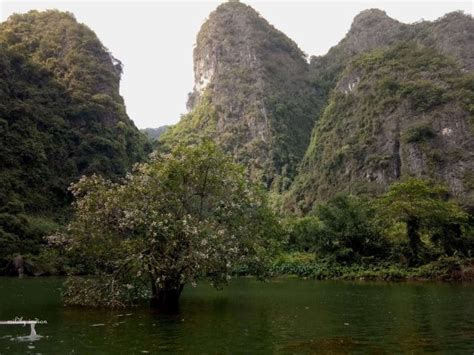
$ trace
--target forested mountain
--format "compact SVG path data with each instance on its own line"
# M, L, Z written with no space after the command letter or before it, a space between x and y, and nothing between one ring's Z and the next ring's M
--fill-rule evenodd
M433 23L425 21L410 25L401 23L374 9L364 11L356 17L347 35L324 56L307 58L294 42L271 25L250 7L237 1L230 1L218 6L198 32L194 54L195 85L188 101L189 111L175 126L144 130L152 138L159 134L160 141L155 148L168 152L174 147L211 139L247 168L247 176L272 192L272 203L283 212L305 214L313 210L316 204L330 199L341 192L357 195L379 195L394 181L408 177L422 177L446 184L454 197L466 207L474 207L474 58L474 22L472 17L457 12L448 14ZM97 173L113 180L124 175L135 162L143 160L151 149L150 140L136 128L127 115L119 87L122 65L102 44L92 30L76 21L72 14L51 10L12 16L0 26L0 271L12 254L37 252L43 236L67 219L70 200L66 187L81 176Z
M377 194L384 191L391 182L407 176L430 178L447 183L453 193L469 205L472 201L473 136L472 123L472 77L474 42L474 23L471 17L458 12L448 14L434 22L424 21L410 25L398 22L377 9L365 10L356 16L347 35L324 56L312 57L308 63L296 44L272 26L250 7L238 2L232 1L221 5L212 13L199 32L194 53L195 86L188 103L190 112L163 136L163 142L169 145L210 137L247 167L251 177L273 191L283 193L284 210L308 212L315 202L327 200L339 192Z
M305 55L293 41L272 26L249 6L235 1L220 5L203 25L198 33L194 55L195 87L188 100L189 113L163 136L163 141L170 144L210 137L235 156L236 160L248 167L251 178L277 191L286 189L290 182L309 142L310 133L322 102L319 88L309 82L309 68Z
M21 15L14 15L0 25L0 167L0 257L17 252L35 252L39 240L53 220L60 221L66 214L64 210L71 202L66 188L81 175L97 173L113 178L124 175L134 163L145 158L149 148L146 137L139 132L127 115L119 90L121 63L112 56L88 27L77 22L72 14L52 10L43 12L34 11Z
M474 22L471 17L460 13L450 13L434 22L422 22L412 25L402 24L390 18L381 10L366 10L356 17L347 36L326 55L311 59L311 78L327 89L327 103L314 128L311 141L301 165L299 173L286 199L286 208L307 212L316 201L324 201L340 192L375 194L384 191L391 182L407 176L430 178L448 184L452 193L468 205L473 205L474 131L473 112L474 84L473 78Z

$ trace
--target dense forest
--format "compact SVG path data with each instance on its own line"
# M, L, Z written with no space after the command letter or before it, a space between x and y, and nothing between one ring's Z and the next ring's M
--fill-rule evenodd
M356 17L346 37L324 56L308 58L289 37L273 27L252 8L235 0L219 5L200 28L194 51L195 86L188 99L188 111L175 126L139 131L127 115L119 89L122 67L88 27L77 22L72 14L52 10L12 16L0 26L0 166L0 273L17 274L20 254L23 271L29 274L51 274L98 275L96 279L71 278L65 294L67 303L120 307L146 296L158 306L176 301L185 285L207 279L219 287L234 275L269 276L295 274L303 277L357 279L474 279L474 78L473 74L474 20L468 15L453 12L435 21L406 25L392 19L380 10L366 10Z

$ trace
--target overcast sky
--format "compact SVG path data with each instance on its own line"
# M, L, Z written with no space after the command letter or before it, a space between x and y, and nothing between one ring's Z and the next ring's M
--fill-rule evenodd
M78 0L46 1L0 0L0 17L2 21L13 13L22 13L32 9L41 10L55 8L72 12L80 22L84 23L94 30L102 42L124 65L124 72L121 83L121 93L124 97L128 114L139 128L154 127L177 122L182 114L186 112L185 105L188 92L192 91L193 83L192 52L198 30L209 14L221 1L96 1ZM255 8L268 21L295 41L306 54L319 55L326 53L330 47L338 43L349 29L353 17L362 10L375 7L385 10L389 16L406 23L416 22L422 19L433 20L450 11L461 10L472 15L473 11L473 1L363 1L269 1L243 1Z

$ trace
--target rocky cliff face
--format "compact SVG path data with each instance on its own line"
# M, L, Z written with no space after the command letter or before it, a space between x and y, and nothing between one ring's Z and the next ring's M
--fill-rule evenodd
M305 56L295 43L271 25L250 7L238 2L229 2L219 6L210 16L199 32L194 55L195 86L188 103L190 113L164 135L164 141L172 142L209 137L215 140L235 156L238 161L248 166L252 178L278 190L285 189L294 175L296 166L302 157L309 140L317 110L321 105L321 95L317 88L308 82L308 65Z
M405 25L391 19L379 10L367 10L357 16L347 36L324 57L312 58L312 80L324 82L328 95L327 106L315 125L311 142L301 165L299 173L286 200L286 208L308 212L315 202L327 199L340 192L375 194L381 192L392 182L405 176L414 176L432 178L446 183L454 194L466 204L474 204L472 176L474 165L473 113L472 108L473 97L472 52L474 45L473 29L474 22L471 17L458 13L449 14L434 22L423 22L413 25Z
M406 176L422 176L446 182L454 193L467 204L472 200L472 77L470 73L474 64L474 23L472 17L457 12L449 14L433 22L425 21L410 25L397 22L381 10L369 9L356 16L347 35L324 56L312 57L309 64L295 43L270 25L251 8L234 0L220 6L210 16L199 32L194 53L195 86L188 103L190 113L164 135L163 141L168 144L197 140L207 137L215 140L249 169L250 176L274 191L284 192L285 208L307 212L316 201L325 200L341 192L380 194L391 182Z
M453 12L447 14L434 22L424 21L411 26L413 35L413 39L422 44L436 48L440 53L457 61L461 69L465 72L472 71L474 67L474 21L471 16L458 12Z
M460 12L450 13L433 22L425 21L411 25L401 23L389 17L385 12L378 9L369 9L362 12L355 17L349 31L343 39L324 56L312 56L310 62L310 75L313 81L324 87L327 93L334 88L339 76L349 62L357 55L376 49L386 48L401 42L415 42L422 45L435 48L442 54L456 59L461 67L466 70L472 70L474 63L474 49L472 45L473 40L474 22L471 17Z
M310 60L310 76L312 81L320 85L324 90L326 97L335 86L339 76L351 59L360 54L378 48L386 48L398 42L406 40L410 37L410 26L399 22L391 18L383 11L376 9L369 9L362 12L355 17L349 31L343 39L323 56L312 56Z

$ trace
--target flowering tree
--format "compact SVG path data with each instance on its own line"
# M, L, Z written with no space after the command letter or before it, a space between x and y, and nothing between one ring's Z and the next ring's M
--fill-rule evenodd
M97 176L84 177L70 188L75 197L75 217L62 238L67 249L85 264L93 266L91 270L100 277L83 279L75 278L68 280L64 294L67 303L74 304L119 306L144 296L150 296L152 306L167 310L177 306L179 297L186 284L208 278L216 287L225 284L236 266L245 265L257 273L263 269L274 235L277 231L277 223L266 203L264 194L245 179L243 169L211 143L207 142L192 148L179 147L167 155L155 155L150 163L138 165L132 173L121 183L113 183ZM148 291L143 293L144 284Z

